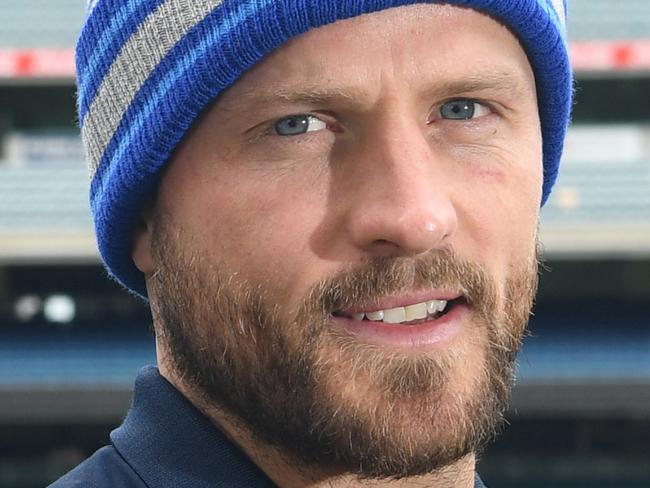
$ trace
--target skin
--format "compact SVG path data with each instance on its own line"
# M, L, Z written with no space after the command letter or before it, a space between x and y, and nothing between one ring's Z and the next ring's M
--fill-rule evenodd
M294 38L248 71L209 108L172 157L160 182L156 204L164 210L165 219L183 230L184 245L208 260L225 265L243 279L263 287L269 299L290 314L315 282L374 257L417 257L434 250L449 249L486 270L497 285L501 303L512 267L534 255L542 182L542 154L534 75L524 52L511 32L493 19L470 9L430 4L396 8L335 23ZM200 401L200 395L168 366L174 362L161 334L156 336L160 372L225 431L280 487L361 486L355 477L344 473L300 472L280 453L260 443L227 412ZM365 481L362 486L473 486L474 454L470 454L441 470L415 479ZM160 299L150 285L158 264L152 251L152 217L148 212L134 235L133 260L146 277L152 310ZM481 365L481 341L471 337L465 327L450 347L477 349L453 377L455 391L461 391ZM272 128L283 116L310 113L325 123L314 123L317 129L299 136L279 137ZM478 116L470 120L446 120L440 117L440 107L453 98L479 99ZM295 101L296 93L311 94Z

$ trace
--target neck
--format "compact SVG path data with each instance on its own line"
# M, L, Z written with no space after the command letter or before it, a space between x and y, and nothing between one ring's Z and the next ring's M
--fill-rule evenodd
M399 479L363 480L353 473L339 472L329 472L318 467L303 467L272 446L266 445L258 440L234 417L221 409L205 404L195 392L173 375L163 362L159 362L160 373L205 415L233 442L278 486L282 488L351 488L355 487L374 488L404 488L411 487L444 488L474 488L475 455L472 453L434 472L421 476Z

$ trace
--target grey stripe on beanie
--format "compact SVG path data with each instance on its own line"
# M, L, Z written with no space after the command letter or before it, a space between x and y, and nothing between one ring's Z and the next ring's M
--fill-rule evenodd
M114 135L126 111L140 88L160 62L180 39L212 11L221 4L223 0L166 0L146 18L144 22L126 43L113 63L90 106L82 125L82 135L87 151L87 160L92 178L97 170L105 148Z

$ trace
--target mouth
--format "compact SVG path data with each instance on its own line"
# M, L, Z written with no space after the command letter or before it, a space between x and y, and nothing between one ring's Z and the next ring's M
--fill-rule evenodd
M446 295L444 299L440 296L419 301L404 299L383 300L384 303L373 306L369 305L334 311L331 315L331 322L334 327L340 328L367 342L409 348L444 344L452 340L459 332L470 308L468 300L462 295ZM403 304L395 306L400 300Z
M413 326L433 320L437 319L445 315L454 307L460 305L467 304L466 300L463 296L449 300L428 300L408 305L382 309L374 309L370 311L351 312L343 310L333 312L332 316L352 319L358 321L363 321L378 322L408 326Z

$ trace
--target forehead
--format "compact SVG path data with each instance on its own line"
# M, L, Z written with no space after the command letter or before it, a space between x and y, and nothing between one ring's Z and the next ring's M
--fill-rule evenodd
M265 91L281 97L288 92L326 86L335 88L339 85L364 87L364 91L380 90L384 81L388 80L429 85L434 81L447 82L465 80L498 79L523 90L534 85L534 77L526 55L515 36L503 25L488 15L469 8L437 4L417 4L393 8L340 21L307 32L292 39L264 59L241 77L230 89L242 102ZM352 99L358 94L350 93Z

